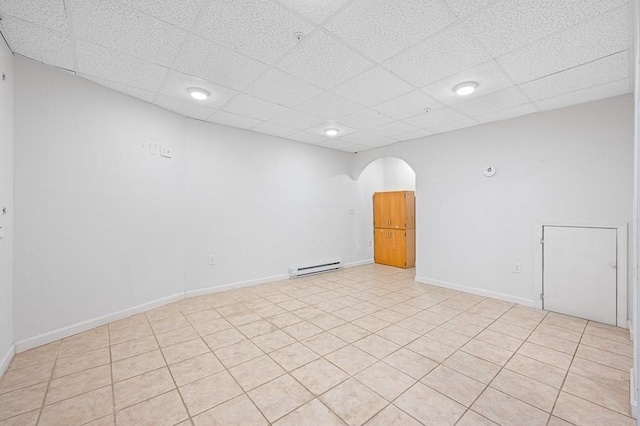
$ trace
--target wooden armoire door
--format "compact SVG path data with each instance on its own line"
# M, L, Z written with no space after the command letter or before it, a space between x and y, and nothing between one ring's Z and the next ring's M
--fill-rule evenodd
M382 264L388 264L389 260L390 253L389 234L389 230L381 228L374 228L374 259L375 263Z

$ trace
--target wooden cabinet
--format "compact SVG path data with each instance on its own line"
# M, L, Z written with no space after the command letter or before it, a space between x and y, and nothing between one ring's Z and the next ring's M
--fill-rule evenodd
M374 259L376 263L405 268L415 267L415 195L413 191L394 191L392 192L379 192L374 194Z

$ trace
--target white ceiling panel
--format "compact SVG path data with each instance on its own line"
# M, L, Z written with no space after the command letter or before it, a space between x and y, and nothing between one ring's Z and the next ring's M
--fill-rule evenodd
M324 141L315 145L324 147L338 150L348 152L357 152L359 145L336 139L331 139Z
M32 23L67 35L69 30L66 18L64 0L0 0L0 14L5 18L9 16L15 17Z
M413 125L400 121L396 121L375 128L370 130L371 132L382 135L390 137L394 137L398 135L420 130L419 128Z
M546 110L560 108L581 103L588 102L619 95L630 93L632 90L631 80L628 78L614 81L597 86L584 89L537 101L536 104L542 109Z
M340 118L339 121L349 126L362 130L382 125L394 121L394 119L371 109L364 109Z
M252 128L252 130L258 132L280 137L287 137L293 134L298 133L298 130L283 126L271 123L265 122Z
M202 120L205 120L218 110L207 107L191 102L180 99L176 99L165 95L159 95L156 100L156 105L171 111L173 111L186 116Z
M326 122L326 120L296 110L290 109L269 120L271 122L280 125L300 130L305 130L309 128L314 127Z
M482 123L486 123L495 121L508 119L536 112L539 110L535 105L531 103L527 103L522 105L502 110L480 115L474 117L474 119Z
M184 73L227 87L237 90L242 90L260 74L267 69L266 65L228 49L196 36L191 36L176 64L175 69Z
M454 18L450 15L439 0L355 0L328 22L327 28L342 39L377 62L381 62L435 33L452 23Z
M400 141L405 141L430 136L434 134L435 133L431 131L426 129L420 129L415 131L394 136L394 138Z
M97 77L89 76L81 76L84 78L106 87L127 95L143 100L150 103L153 103L156 97L156 92L137 88L125 84L113 82L103 79Z
M414 88L394 75L390 72L380 67L376 67L334 88L333 92L367 106L371 106L406 93L412 91Z
M211 122L239 128L250 129L260 124L262 122L258 120L244 116L234 114L224 111L219 111L207 119L207 121Z
M277 66L283 70L325 89L329 89L361 73L371 67L373 63L347 47L333 36L324 31L318 31L307 37Z
M135 10L113 0L67 0L67 4L73 17L74 35L80 39L113 49L122 53L164 66L171 66L188 32Z
M495 55L500 55L557 32L575 25L584 20L625 4L627 0L504 0L482 10L465 21L465 24L476 37Z
M238 92L209 82L192 76L175 71L170 71L167 76L161 91L162 94L210 108L219 108L227 102L231 97L235 96ZM186 90L191 87L195 87L207 90L211 95L208 99L201 101L194 100Z
M130 7L134 8L154 17L183 29L190 30L203 4L203 0L117 0Z
M377 146L388 145L397 142L397 140L389 137L374 133L364 131L360 131L345 136L340 138L340 139L350 143L372 147Z
M316 144L328 139L320 135L315 134L306 132L300 132L292 135L288 136L288 139L296 140L297 141L310 144Z
M250 96L242 94L234 98L225 105L223 109L228 112L238 114L265 121L274 117L285 111L285 108L279 105Z
M415 126L428 129L432 127L460 120L466 117L465 116L450 108L439 108L441 109L432 110L413 117L409 118L404 121Z
M168 72L167 68L136 58L90 43L77 40L76 45L78 67L77 72L84 75L93 76L147 90L154 91L158 91L164 78Z
M293 10L299 14L317 23L320 23L330 16L345 4L348 0L314 0L310 1L290 0L279 0L280 3Z
M362 108L361 106L329 92L325 92L325 93L298 106L297 109L312 115L322 118L326 120L330 120L347 115Z
M497 0L445 0L446 2L456 15L457 17L462 18Z
M583 89L600 85L608 82L622 79L628 77L629 70L628 57L627 51L603 58L593 62L521 85L521 89L533 100L539 100Z
M472 96L475 98L489 94L513 85L494 61L492 60L485 63L458 73L423 88L424 91L442 103L448 105L453 105L469 99L468 97L458 95L454 92L453 88L457 85L464 82L478 82L478 87Z
M318 87L278 69L272 67L246 89L246 93L289 107L293 107L303 102L320 94L324 91Z
M611 12L557 34L533 43L522 49L506 54L497 60L516 83L522 83L546 76L627 49L629 45L629 13L628 6L626 5Z
M471 37L463 27L456 26L446 30L431 38L409 49L387 62L385 66L402 78L415 85L421 87L489 60L490 56L484 51L475 39Z
M375 110L397 119L403 119L417 115L424 112L425 108L434 109L444 106L431 97L420 91L417 90L389 101L385 102L374 107Z
M65 35L41 26L35 25L17 18L9 16L5 16L0 23L0 28L5 36L11 48L22 55L35 60L54 66L74 71L73 54L71 39Z
M222 45L256 59L272 64L280 58L298 43L294 35L297 32L307 33L312 29L312 25L298 17L285 8L270 0L212 0L202 19L195 30L196 34Z
M457 130L474 126L480 124L479 122L473 119L469 118L464 118L464 119L453 122L432 127L433 128L429 129L435 133L442 133Z
M469 116L474 116L521 105L530 102L528 98L524 95L520 89L514 86L485 96L472 98L464 102L454 105L457 110Z
M332 121L333 122L326 123L306 130L306 132L318 135L323 137L327 139L332 139L341 138L345 136L358 131L358 129L352 128L340 122ZM327 137L324 131L328 128L334 128L339 129L339 135L332 137Z

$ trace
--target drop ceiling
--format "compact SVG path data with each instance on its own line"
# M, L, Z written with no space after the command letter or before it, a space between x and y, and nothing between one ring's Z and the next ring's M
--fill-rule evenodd
M1 31L14 53L74 72L79 76L185 116L344 151L355 152L495 121L632 92L631 6L623 0L161 0L0 0ZM455 94L452 87L467 80L479 83L476 92L464 98ZM213 95L202 102L190 98L186 88L201 87ZM337 137L329 138L323 133L329 127L341 129Z

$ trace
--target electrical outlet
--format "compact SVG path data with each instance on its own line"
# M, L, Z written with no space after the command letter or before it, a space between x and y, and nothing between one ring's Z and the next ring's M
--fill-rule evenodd
M215 265L215 262L214 255L209 255L208 258L208 264L211 265Z
M160 155L163 157L167 158L171 158L172 156L171 150L166 146L161 146L160 149Z
M519 262L515 262L513 267L513 271L511 272L519 274L521 273L521 264Z

